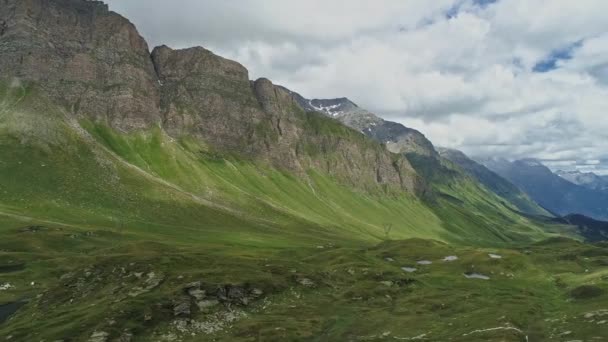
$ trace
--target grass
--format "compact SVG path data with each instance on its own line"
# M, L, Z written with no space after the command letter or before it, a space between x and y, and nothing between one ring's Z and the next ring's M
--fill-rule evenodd
M112 339L131 333L134 341L167 340L172 334L181 340L249 341L254 340L391 340L425 335L428 340L482 341L495 340L521 341L525 334L532 340L561 340L560 333L573 331L567 338L589 339L601 335L603 327L580 316L606 307L607 246L593 246L566 239L554 239L542 244L535 243L551 236L572 235L567 227L542 223L517 215L512 206L470 180L444 174L432 174L433 195L423 198L404 193L354 190L319 170L308 170L307 175L296 175L250 159L220 153L194 139L169 137L161 128L122 135L100 123L67 121L62 110L49 104L29 85L13 84L0 86L0 269L0 283L14 286L0 292L0 304L24 300L29 302L0 327L0 336L12 336L13 341L47 340L86 341L96 331L107 332ZM225 302L205 313L192 305L191 322L182 328L173 311L176 303L185 296L184 285L198 279L209 295L228 285L260 289L264 294L246 306ZM371 142L324 118L304 115L305 129L320 134ZM420 259L434 260L433 265L421 267L415 274L406 274L399 267L413 265ZM490 281L469 280L461 274L474 270L492 276ZM144 287L150 274L161 282L135 297L128 294ZM448 255L459 255L459 260L450 264L438 261ZM505 259L489 260L488 252L502 253ZM480 330L506 326L520 330ZM383 228L388 224L394 227L388 235Z
M26 222L4 219L2 236L22 243L20 250L7 251L7 247L16 249L10 240L2 244L3 262L25 264L25 269L1 275L3 281L14 285L15 289L0 293L0 302L9 302L19 298L29 298L30 302L0 328L0 334L19 340L61 339L86 340L95 331L106 331L115 339L127 329L136 336L134 341L160 340L173 334L183 341L215 340L219 341L282 340L391 340L425 335L427 340L484 341L523 341L525 335L531 340L565 341L574 339L587 340L606 335L608 327L584 315L608 308L605 279L608 267L599 265L608 257L608 249L563 239L511 249L460 247L431 240L387 241L371 247L343 247L327 245L323 248L295 247L290 249L266 247L242 247L194 241L186 243L144 241L138 234L80 230L48 225L35 233L23 231ZM219 306L206 313L199 311L193 304L192 321L182 333L175 327L174 302L183 296L183 286L198 279L209 292L225 284L254 286L264 292L263 297L245 306ZM128 297L128 292L142 283L134 274L151 272L164 276L161 285L137 297ZM588 299L576 299L571 291L583 285L592 285L604 290L599 296ZM224 326L216 317L226 317L227 313L247 315ZM473 271L488 275L490 280L465 279L463 273ZM224 328L208 334L195 323L216 324ZM520 330L493 330L465 335L473 332L497 327L510 327ZM297 280L304 277L315 283L313 287L302 286ZM418 272L406 273L401 270L403 266L418 267ZM432 265L420 266L415 263L422 259L434 261ZM449 254L460 258L452 262L440 261ZM499 253L503 259L490 259L487 253Z

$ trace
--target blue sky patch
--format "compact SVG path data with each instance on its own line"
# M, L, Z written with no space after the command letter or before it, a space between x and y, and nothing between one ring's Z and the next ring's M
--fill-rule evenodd
M573 52L581 46L582 46L583 40L578 41L561 48L557 49L553 51L545 58L534 65L533 71L541 73L550 71L558 68L557 64L559 61L572 59L573 55Z
M449 19L456 17L460 12L462 7L468 3L470 2L464 1L459 1L446 11L445 16L448 20ZM488 6L497 2L499 1L497 0L472 0L472 4L475 6L482 8L482 9Z

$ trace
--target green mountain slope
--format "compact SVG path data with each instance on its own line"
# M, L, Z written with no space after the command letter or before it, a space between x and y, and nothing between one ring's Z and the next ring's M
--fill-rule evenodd
M546 236L540 227L513 214L497 202L486 210L480 208L473 218L466 219L466 226L453 227L453 218L464 213L442 198L431 208L423 201L408 193L356 190L340 184L330 175L309 168L305 177L275 168L265 163L233 155L218 155L193 138L174 139L159 129L122 134L102 124L67 119L62 111L37 94L35 87L5 87L2 123L2 185L6 195L2 201L3 211L76 224L98 224L105 227L144 225L154 227L195 226L197 234L207 234L231 240L235 234L251 231L248 235L260 234L264 236L274 229L279 229L285 235L301 236L304 240L340 239L346 241L377 241L385 238L383 227L388 224L392 225L391 238L421 237L462 243L499 244L522 240L529 241ZM240 230L224 229L220 223L223 219L254 222L250 230L243 222ZM332 120L309 113L303 115L315 125L336 125ZM362 138L346 128L339 128L356 139ZM45 122L37 120L44 111ZM498 227L497 221L510 228Z
M518 210L528 214L537 215L552 216L536 203L527 195L510 182L490 170L484 166L474 161L461 152L456 150L448 149L439 149L440 155L459 166L472 177L499 196L504 198L516 206Z

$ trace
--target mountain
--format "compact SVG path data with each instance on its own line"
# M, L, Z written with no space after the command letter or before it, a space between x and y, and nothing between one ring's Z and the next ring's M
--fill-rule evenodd
M406 127L401 124L385 120L374 114L358 106L347 98L325 99L307 99L297 93L289 91L298 104L303 108L310 111L315 111L336 119L346 125L385 145L388 150L394 153L415 153L421 155L436 157L437 153L433 145L423 134L416 130Z
M537 204L527 195L516 186L483 165L474 161L458 150L444 148L440 148L439 152L442 157L447 159L459 166L475 179L479 182L498 195L508 200L516 206L521 211L528 214L541 215L551 215Z
M247 68L201 47L178 49L158 45L151 51L132 23L96 0L0 0L0 313L0 335L14 341L265 341L418 339L484 341L550 340L556 330L567 326L573 338L588 340L603 333L577 313L607 299L600 279L606 272L600 267L589 267L584 279L573 278L589 265L601 265L606 247L584 244L576 227L560 222L549 222L520 214L515 206L465 174L460 167L440 156L422 134L368 113L343 99L331 104L318 100L306 107L293 93L263 78L250 80ZM510 298L500 310L491 309L502 298ZM436 320L449 319L449 330ZM509 329L496 329L496 322Z
M569 171L564 171L558 170L556 174L572 183L594 190L608 191L608 176L600 176L595 174L591 172Z
M602 220L608 219L608 193L583 187L572 183L555 174L539 161L532 159L517 160L513 162L497 158L479 160L482 164L519 187L544 208L561 216L575 213Z

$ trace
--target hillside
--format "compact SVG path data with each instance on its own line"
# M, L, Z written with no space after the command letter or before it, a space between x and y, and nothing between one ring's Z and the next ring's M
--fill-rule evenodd
M487 168L471 159L461 152L456 150L441 148L439 152L441 156L451 161L459 166L466 172L487 188L503 198L514 204L521 212L534 215L542 215L551 216L548 212L535 203L532 199L513 184Z
M337 105L313 101L310 109L294 93L263 78L251 81L246 67L199 47L177 50L163 45L150 50L134 25L99 1L71 0L5 0L0 7L0 21L5 23L0 39L0 315L0 335L14 341L163 341L340 340L427 339L465 341L552 339L563 335L587 340L603 334L599 325L588 323L589 317L605 317L606 285L598 282L605 276L606 245L584 245L576 228L563 222L550 222L520 215L515 205L465 174L461 168L439 155L423 134L358 109L358 113L378 121L377 128L358 126L360 115L320 113L319 108ZM504 303L501 311L491 307L497 302Z

